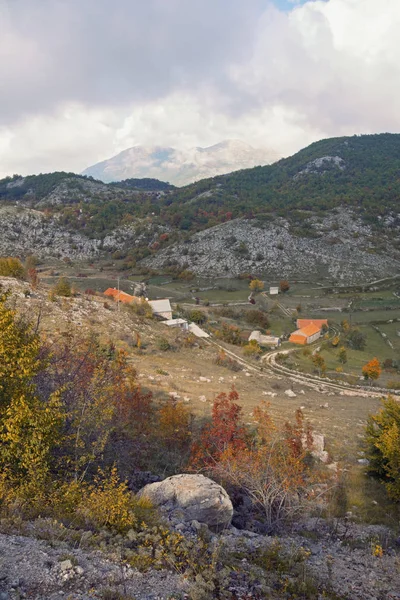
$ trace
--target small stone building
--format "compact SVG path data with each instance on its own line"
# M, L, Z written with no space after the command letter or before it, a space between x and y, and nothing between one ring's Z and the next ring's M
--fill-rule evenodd
M265 335L261 334L261 332L256 330L251 333L247 341L255 340L260 346L273 347L278 347L281 341L279 337L270 335Z
M188 330L188 323L185 319L177 318L175 319L170 319L163 322L166 325L173 328L178 328L184 330Z

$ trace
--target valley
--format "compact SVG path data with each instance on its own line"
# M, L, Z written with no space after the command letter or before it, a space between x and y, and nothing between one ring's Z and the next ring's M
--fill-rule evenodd
M365 441L366 429L389 393L396 404L400 399L400 228L395 151L400 144L400 135L326 140L274 165L231 173L178 189L155 179L128 179L112 185L67 172L0 180L0 257L6 267L18 268L16 277L0 276L0 288L11 295L1 298L5 327L16 318L16 337L30 321L43 360L33 387L25 382L24 369L13 371L26 356L10 345L16 362L4 360L0 367L12 373L6 384L12 395L14 377L31 404L32 415L58 414L61 445L54 439L48 459L26 464L40 474L28 480L44 482L39 492L17 487L25 480L19 457L35 438L23 437L28 429L21 428L22 444L7 436L7 444L14 444L16 477L0 489L2 531L25 534L27 527L53 541L60 526L67 537L93 535L93 547L117 553L121 561L144 570L173 565L179 574L193 569L179 544L201 543L203 532L207 566L213 542L209 528L170 520L164 531L147 504L142 506L134 495L145 483L184 473L205 471L227 486L235 504L233 535L243 542L247 535L262 545L276 533L286 546L288 535L296 535L296 546L315 539L311 561L326 560L325 535L339 543L361 544L364 564L371 563L371 544L387 557L389 573L393 573L399 507L379 480L367 474L372 458ZM237 488L238 477L248 472L263 477L266 448L268 459L289 472L288 523L270 522L249 488ZM148 300L169 299L173 317L199 325L210 337L200 338L155 316L146 301L117 302L103 292L112 287L133 296L140 285ZM312 343L301 346L288 341L299 320L328 320L328 326ZM317 586L327 597L347 599L348 587L339 578L344 569L340 547L333 553L339 567L331 590L329 569ZM214 456L206 439L213 427L216 438L228 427L227 440ZM30 494L28 508L14 509L14 485L19 494ZM278 347L248 340L254 330L266 339L278 339ZM357 574L357 598L368 598L361 570ZM165 563L165 543L180 538ZM219 402L231 411L215 422ZM96 515L103 502L106 510L103 525ZM287 584L275 581L276 599ZM5 357L9 351L8 338L0 339ZM314 446L304 449L310 427ZM382 169L391 184L385 187L379 179ZM108 543L101 541L102 531L110 531ZM41 415L33 429L47 425ZM235 560L232 553L229 559L218 558L219 565ZM162 562L146 557L150 549ZM376 145L374 159L370 158L371 141ZM118 514L118 502L130 504ZM364 370L375 359L377 370ZM253 565L246 573L248 591ZM74 563L66 571L75 578ZM229 532L220 538L229 546ZM282 443L267 437L280 434ZM41 522L43 512L53 523ZM262 479L262 494L270 483ZM40 480L42 464L48 475ZM2 413L6 424L12 413ZM20 339L22 346L32 338Z

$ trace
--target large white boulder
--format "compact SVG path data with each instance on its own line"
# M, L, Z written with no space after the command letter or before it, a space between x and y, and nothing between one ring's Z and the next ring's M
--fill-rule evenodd
M233 514L233 506L228 494L222 487L212 480L200 474L180 474L168 478L160 482L149 484L140 490L138 495L149 499L153 505L160 508L171 520L186 523L193 521L207 524L211 529L220 530L230 525Z

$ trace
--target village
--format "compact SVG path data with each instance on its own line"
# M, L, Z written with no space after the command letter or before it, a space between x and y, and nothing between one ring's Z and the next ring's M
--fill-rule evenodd
M210 334L205 331L195 323L182 318L173 318L173 310L169 298L163 298L154 300L150 300L142 295L138 296L131 295L115 288L109 288L104 291L104 296L111 298L118 303L126 304L139 303L144 301L148 303L154 316L160 318L165 325L172 328L178 328L184 331L187 331L199 338L209 338ZM318 340L322 334L327 332L329 327L327 319L302 319L296 319L297 329L290 334L289 342L300 345L308 345ZM258 330L253 330L248 337L248 342L255 341L261 347L274 349L279 347L282 342L282 338L278 336L264 334ZM275 287L270 287L270 296L278 295L279 288ZM254 304L254 298L250 294L249 299L250 304Z

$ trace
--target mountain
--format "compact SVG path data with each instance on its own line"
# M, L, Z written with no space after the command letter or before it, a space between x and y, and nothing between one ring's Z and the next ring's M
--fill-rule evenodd
M275 152L265 149L256 149L245 143L237 140L228 140L206 148L196 147L184 151L168 147L154 146L136 146L123 151L110 159L98 163L84 170L83 174L88 175L105 182L118 181L129 178L155 178L171 182L175 185L183 186L201 179L259 165L266 165L278 160L279 156Z
M0 181L0 254L36 254L41 257L102 258L114 255L125 261L124 268L129 269L134 265L176 273L188 269L199 274L225 275L250 272L277 278L313 278L354 282L396 274L400 271L400 134L382 134L328 139L313 144L290 157L272 165L243 170L206 179L179 189L159 181L131 179L110 184L70 173L54 173L28 177L14 176Z

